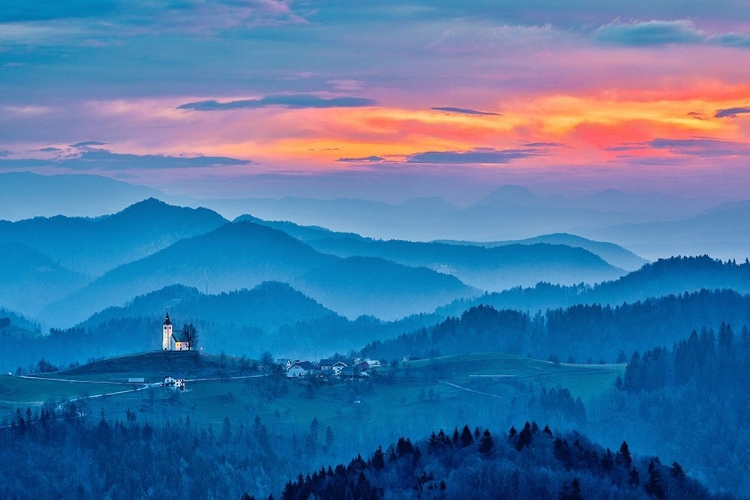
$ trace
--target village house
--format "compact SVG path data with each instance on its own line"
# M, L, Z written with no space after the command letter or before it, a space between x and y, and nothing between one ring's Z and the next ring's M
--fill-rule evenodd
M324 359L320 361L320 370L327 374L331 372L336 376L340 375L342 369L348 365L344 362L330 359Z
M276 364L282 366L285 371L287 371L292 367L293 363L291 359L285 358L280 358L276 360Z
M185 383L185 379L181 377L176 377L168 376L164 378L163 383L164 387L176 390L185 390L186 385Z
M289 378L299 378L307 376L313 372L317 367L311 363L307 361L300 361L293 364L287 371L286 376Z

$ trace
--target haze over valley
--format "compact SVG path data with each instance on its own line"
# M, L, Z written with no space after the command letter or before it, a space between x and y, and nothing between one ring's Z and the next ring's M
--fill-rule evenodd
M3 3L0 21L0 499L229 500L750 500L750 264L750 20L747 2L497 0L344 2L337 0L27 1Z

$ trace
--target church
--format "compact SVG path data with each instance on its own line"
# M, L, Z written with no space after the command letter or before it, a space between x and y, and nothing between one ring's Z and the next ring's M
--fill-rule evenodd
M173 330L173 326L167 311L163 325L162 334L162 351L185 351L189 348L187 340L181 330L175 331Z

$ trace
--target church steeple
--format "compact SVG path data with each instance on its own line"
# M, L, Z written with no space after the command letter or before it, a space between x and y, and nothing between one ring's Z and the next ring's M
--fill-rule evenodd
M167 311L163 325L162 334L162 350L171 350L172 346L171 343L172 341L173 327Z

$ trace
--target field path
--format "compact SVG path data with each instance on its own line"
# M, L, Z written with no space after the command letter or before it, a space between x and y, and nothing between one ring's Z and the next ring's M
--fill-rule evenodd
M439 382L452 387L469 392L477 394L496 398L503 399L503 397L501 396L472 389L461 386L454 383L443 380L437 380Z

